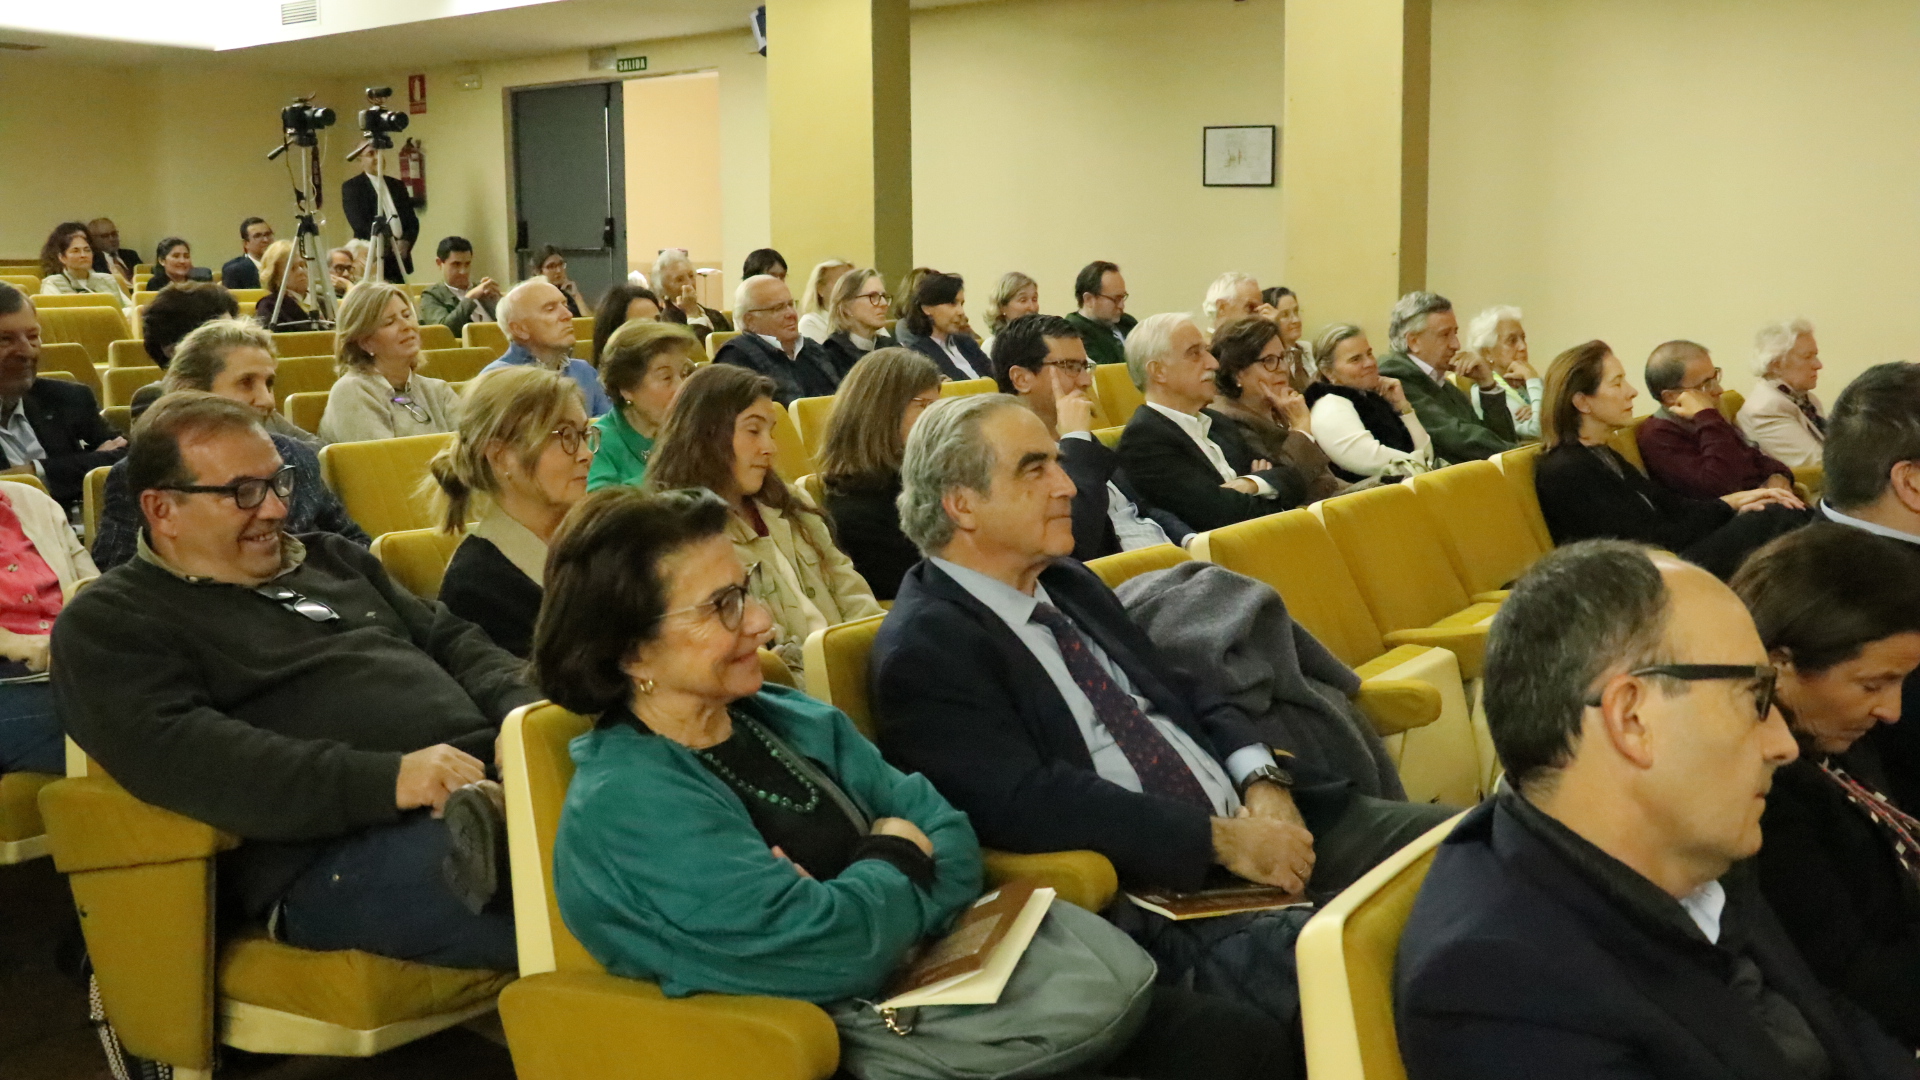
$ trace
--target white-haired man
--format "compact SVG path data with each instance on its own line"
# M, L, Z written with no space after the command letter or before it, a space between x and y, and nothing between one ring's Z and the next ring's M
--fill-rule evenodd
M744 367L771 378L776 383L776 399L784 406L801 397L834 395L844 374L824 348L799 332L797 309L785 280L771 275L759 275L743 281L736 291L735 315L742 332L722 346L713 361Z
M704 306L698 301L695 268L686 252L680 249L667 249L660 252L653 265L650 281L664 307L659 317L660 321L677 323L688 326L703 342L712 331L733 331L734 325L724 313Z
M1403 296L1393 307L1388 331L1393 351L1378 361L1379 374L1400 380L1403 392L1430 436L1437 455L1451 463L1488 458L1518 445L1513 418L1508 408L1504 382L1495 376L1486 358L1476 355L1465 358L1458 372L1477 385L1478 406L1446 378L1460 352L1457 318L1449 299L1434 293L1419 290Z
M1792 468L1809 466L1821 463L1827 424L1825 410L1813 392L1822 368L1813 325L1803 317L1769 324L1756 334L1752 368L1758 379L1737 413L1737 424L1763 452Z
M589 414L597 418L612 407L592 365L571 355L577 336L565 295L543 277L535 277L516 286L497 302L496 317L512 343L506 352L483 369L482 373L505 367L538 364L552 370L563 371L581 387Z
M1260 284L1254 276L1239 272L1228 272L1215 279L1206 293L1203 309L1213 328L1233 319L1249 317L1275 318L1275 308L1264 301Z

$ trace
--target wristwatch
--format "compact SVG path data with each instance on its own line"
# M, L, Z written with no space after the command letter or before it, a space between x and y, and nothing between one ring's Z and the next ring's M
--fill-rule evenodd
M1248 790L1254 783L1263 781L1271 783L1285 791L1294 788L1295 781L1291 772L1274 763L1260 767L1246 774L1238 784L1238 793L1244 799Z

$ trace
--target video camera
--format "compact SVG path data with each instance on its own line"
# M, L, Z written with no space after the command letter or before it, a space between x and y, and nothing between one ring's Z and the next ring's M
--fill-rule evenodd
M317 133L333 125L336 121L336 114L331 108L312 105L312 96L297 99L281 111L281 119L286 142L309 147L316 145Z
M393 95L391 87L369 87L365 91L370 106L359 111L359 123L362 133L376 148L383 149L392 147L391 134L405 130L409 122L408 115L382 107L385 101Z

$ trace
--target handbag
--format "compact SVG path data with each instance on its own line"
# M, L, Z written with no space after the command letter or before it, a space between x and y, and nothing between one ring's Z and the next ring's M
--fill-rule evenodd
M1118 1054L1138 1033L1150 1004L1157 967L1152 958L1125 933L1100 916L1066 902L1054 902L996 1003L989 1005L925 1006L882 1015L871 1002L853 998L827 1007L841 1035L841 1067L859 1080L962 1080L1045 1077L1096 1066Z

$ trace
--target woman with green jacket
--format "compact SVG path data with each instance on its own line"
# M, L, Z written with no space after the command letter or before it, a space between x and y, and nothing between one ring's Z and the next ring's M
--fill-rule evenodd
M593 422L601 433L601 448L588 475L589 492L614 484L641 485L658 435L681 386L695 369L691 356L698 343L691 332L682 325L635 319L622 325L608 338L600 360L600 380L614 407Z

